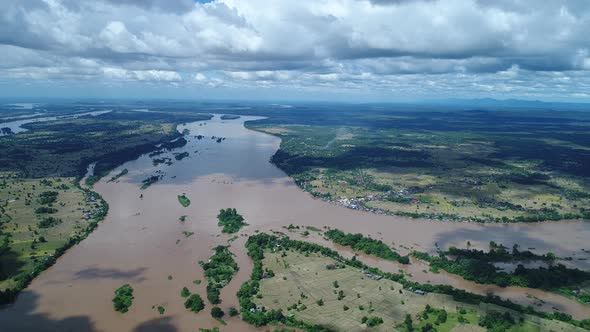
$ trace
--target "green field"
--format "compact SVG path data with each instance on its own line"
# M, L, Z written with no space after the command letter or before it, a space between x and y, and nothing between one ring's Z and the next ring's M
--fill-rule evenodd
M0 173L0 242L6 241L7 245L0 257L0 290L17 287L20 280L55 255L57 250L68 245L72 238L83 238L91 228L95 227L97 221L103 218L107 210L107 206L97 194L79 188L74 182L74 178L58 177L51 177L43 179L33 179L21 178L11 173Z
M402 274L388 273L366 265L357 259L344 259L335 251L317 244L293 240L277 232L273 235L262 233L250 237L246 243L248 254L254 261L251 279L242 285L238 294L243 320L256 326L275 325L285 325L311 331L360 331L370 329L389 331L415 331L417 326L422 331L432 331L440 329L444 331L580 331L590 328L590 320L576 321L569 316L561 313L542 313L490 295L482 296L440 285L421 284L409 281ZM433 326L428 326L431 319L435 319Z
M584 163L590 158L590 146L584 133L549 132L544 135L525 131L539 130L532 125L517 132L473 131L465 124L451 130L436 130L436 126L421 128L407 128L400 124L398 128L377 128L353 126L315 126L259 124L253 123L250 128L278 136L282 139L280 150L274 155L272 161L294 178L298 185L315 196L352 208L423 218L480 221L524 221L557 220L590 216L590 183ZM408 118L418 117L408 114ZM530 122L538 121L531 117Z
M506 312L506 309L492 305L471 305L454 301L451 296L431 293L420 295L406 289L400 284L387 279L375 280L368 277L360 269L348 266L344 268L331 270L325 267L338 264L334 259L318 254L303 254L287 250L286 254L267 252L263 261L263 268L273 271L274 277L263 279L260 283L260 296L254 302L267 308L282 309L285 315L292 315L297 319L330 328L337 331L361 331L369 328L361 322L363 317L380 317L384 323L372 329L382 331L405 331L402 325L406 315L410 315L418 332L429 322L440 332L455 331L487 331L478 325L479 317L490 311ZM522 317L525 321L512 327L509 331L575 331L581 329L559 322L511 312L517 321ZM443 324L434 324L435 315L423 320L420 315L427 305L439 309L445 309L449 314L447 321ZM458 307L466 309L466 313L461 315L457 311ZM459 323L458 316L463 317L468 323ZM339 300L339 291L343 291L344 297ZM336 281L339 288L333 287ZM318 305L320 298L323 303Z

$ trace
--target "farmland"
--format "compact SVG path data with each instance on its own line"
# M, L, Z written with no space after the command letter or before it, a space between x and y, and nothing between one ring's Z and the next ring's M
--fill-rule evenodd
M259 271L263 271L258 292L253 298L250 311L255 312L248 319L256 321L256 311L266 312L272 317L278 317L270 311L282 310L287 323L314 329L352 331L364 330L371 327L381 331L409 331L406 324L409 316L413 327L421 329L428 324L440 331L493 331L494 325L499 324L494 318L490 326L486 326L489 315L505 314L511 321L508 331L575 331L580 329L557 320L551 320L515 311L493 304L457 301L453 296L439 293L426 292L389 278L377 271L351 265L327 251L298 242L278 241L274 248L264 250ZM444 320L439 317L444 310ZM254 257L258 257L260 253L253 253ZM289 244L301 249L290 248Z
M423 122L419 122L427 114L398 112L391 114L380 123L378 113L365 115L374 122L316 125L282 124L267 122L250 124L250 128L282 137L281 147L271 161L294 178L300 187L315 196L351 208L404 216L451 220L509 222L571 219L590 216L587 206L590 202L588 168L583 166L590 160L590 141L586 131L587 121L582 119L537 117L533 115L508 112L480 113L453 112L432 114ZM520 121L504 129L498 126L509 121ZM556 129L555 124L562 124L561 130Z
M30 179L22 178L10 173L1 173L0 181L0 243L5 241L6 245L0 258L0 290L11 288L20 288L27 276L44 265L65 248L84 236L96 226L96 222L103 218L108 208L100 196L92 192L79 188L73 178L55 177L40 179Z

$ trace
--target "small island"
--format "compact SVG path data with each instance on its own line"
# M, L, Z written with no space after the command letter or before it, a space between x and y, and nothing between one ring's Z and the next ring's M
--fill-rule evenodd
M155 174L157 175L153 175L143 180L140 188L141 190L145 190L153 184L154 184L163 178L163 175L161 174Z
M225 114L220 117L221 120L235 120L240 118L240 116L238 115L233 115Z
M108 182L114 182L124 175L128 174L128 169L126 168L122 170L117 174L111 178Z
M191 202L189 198L183 193L182 195L178 195L178 200L181 205L186 208L187 207L191 204Z
M129 284L125 284L117 289L115 292L115 296L112 301L114 306L115 311L123 313L127 312L131 306L134 298L133 293L133 288Z
M174 153L174 158L179 161L189 156L189 153L187 152L183 152L181 153Z
M229 247L220 245L214 248L215 252L206 263L202 263L201 265L205 272L205 276L208 280L207 291L207 299L213 304L217 304L221 303L220 294L220 290L228 284L239 269L238 265L233 258L233 254L229 251Z
M218 226L223 226L222 233L234 233L239 231L243 226L247 226L248 224L244 222L244 217L237 213L236 208L228 208L226 209L221 209L217 217L219 221Z

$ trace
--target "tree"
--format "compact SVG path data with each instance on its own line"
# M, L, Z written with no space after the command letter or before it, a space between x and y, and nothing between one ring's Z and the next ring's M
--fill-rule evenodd
M434 329L431 323L426 323L422 328L422 332L429 332L434 330Z
M190 292L188 288L187 287L183 287L180 294L181 294L181 296L185 298L189 296L190 296L191 293Z
M218 307L213 307L211 310L211 316L217 319L219 319L223 317L224 315L224 313L222 309Z
M199 312L204 309L205 306L203 301L201 297L197 294L193 294L188 297L184 304L186 308L193 312Z
M126 313L132 304L134 298L133 293L133 288L129 284L125 284L117 289L115 292L115 296L112 300L114 307L115 311L118 311L122 313Z
M412 332L414 330L413 323L412 319L410 314L406 314L406 316L404 322L405 327L408 332Z
M439 312L436 320L436 324L442 324L446 322L447 320L447 314L446 310L442 309Z

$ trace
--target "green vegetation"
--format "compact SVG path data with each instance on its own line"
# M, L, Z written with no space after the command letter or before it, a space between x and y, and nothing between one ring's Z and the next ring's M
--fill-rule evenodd
M561 264L553 264L555 257L551 252L545 255L536 255L529 251L519 251L517 246L513 247L512 252L508 252L505 247L492 242L489 252L471 249L460 249L452 247L446 252L439 252L439 256L432 256L425 253L414 252L413 255L417 258L427 261L430 265L431 270L435 272L440 269L478 283L485 284L495 284L501 286L516 286L542 289L562 293L564 288L578 289L590 279L590 272L569 268ZM510 273L498 270L493 264L495 262L513 262L517 265L514 271ZM549 263L547 267L527 268L518 262L524 260L545 261ZM577 292L572 296L583 302L583 298L587 293Z
M191 294L187 299L184 304L185 308L186 308L191 311L197 313L204 309L205 306L204 302L200 296L201 295L195 294Z
M207 119L211 116L198 114L165 112L142 113L127 111L122 108L96 117L84 117L45 122L30 123L24 126L30 131L0 137L0 171L18 172L22 177L29 178L58 177L81 177L85 174L87 165L96 161L94 182L106 175L113 169L127 161L133 160L145 153L152 151L157 144L163 144L166 149L172 140L179 140L181 134L176 131L176 124Z
M229 283L239 268L227 246L216 246L214 255L210 257L209 261L207 263L203 263L202 266L205 272L205 276L208 280L207 291L207 299L213 304L219 304L221 301L219 297L220 293L220 289Z
M218 222L218 226L223 226L222 233L234 233L239 231L243 226L249 225L243 221L245 219L239 214L238 214L235 208L228 208L226 209L221 209L217 217L219 221Z
M56 191L45 191L41 193L40 192L38 199L38 203L41 204L51 204L56 202L59 193Z
M165 308L163 306L159 305L157 308L158 311L160 315L163 315L165 312Z
M321 229L318 228L313 226L306 226L306 227L309 231L320 232L321 232Z
M400 255L380 240L377 240L366 237L361 234L348 234L336 229L332 229L325 232L324 235L329 239L338 244L349 247L355 250L363 251L364 253L388 260L397 261L403 264L410 264L409 257Z
M128 174L128 170L129 169L125 168L118 173L112 177L111 178L108 182L113 182L117 180L121 177L127 174Z
M58 225L62 223L62 220L54 217L44 217L44 218L40 220L37 224L38 228L50 228Z
M183 152L181 153L175 153L174 156L177 161L179 161L185 158L189 157L189 153L187 152Z
M211 329L199 328L199 332L218 332L220 331L218 327L214 327Z
M36 214L53 214L58 212L58 209L50 207L41 206L41 207L36 208L35 211Z
M457 307L455 311L448 311L444 309L437 309L428 304L427 304L424 310L413 316L417 318L415 322L410 314L406 315L403 323L396 326L402 331L406 332L415 331L441 331L439 332L453 331L458 327L466 327L462 330L469 331L484 331L478 327L478 310L474 308L469 308ZM508 311L503 311L505 312L509 314Z
M220 117L221 120L233 120L238 119L241 117L238 115L233 115L225 114Z
M189 296L190 296L191 293L190 292L188 288L187 287L183 287L180 294L182 296L180 297L185 297L185 298Z
M497 311L491 311L484 316L480 318L479 325L485 327L490 331L497 332L507 331L516 324L514 318L507 312L502 313Z
M211 309L211 316L214 318L219 319L223 317L225 313L224 313L222 309L216 306Z
M549 314L538 312L492 296L481 296L458 290L446 285L419 284L406 280L402 274L387 273L368 266L356 259L346 260L333 250L314 244L261 233L249 238L246 244L248 252L254 263L251 279L243 284L238 294L242 318L246 321L257 326L272 325L286 325L310 331L347 330L360 330L369 324L388 326L399 324L399 329L403 331L409 326L422 328L428 324L440 331L448 331L460 324L473 325L477 331L478 317L483 307L483 316L491 308L502 313L507 312L527 324L532 322L543 330L577 330L566 323L590 329L590 321L576 321L567 315L559 313ZM412 317L416 317L426 305L448 308L457 308L457 312L446 309L445 313L428 314L427 321L414 323ZM335 283L344 292L344 298L334 289ZM414 292L409 289L424 291L425 295ZM351 291L358 296L345 296Z
M105 216L108 210L108 205L98 194L79 187L74 178L54 177L39 179L23 178L13 173L0 173L0 224L0 304L8 303L14 300L17 294L29 284L31 280L44 270L54 264L65 251L85 238Z
M157 175L152 175L147 178L143 180L142 179L142 184L140 188L141 190L145 190L148 188L153 184L157 183L159 181L163 178L163 175L161 174L155 174Z
M190 199L184 194L176 196L178 197L179 204L180 203L184 208L188 207L191 203Z
M343 109L339 106L338 111L330 109L283 114L272 113L272 118L246 124L249 128L276 135L282 139L280 148L271 161L292 177L301 188L318 197L349 208L421 218L480 221L514 222L569 219L590 216L590 195L589 168L585 166L590 157L590 141L587 136L588 116L581 112L573 112L477 111L445 111L415 108L408 110Z
M367 317L368 316L363 316L361 320L361 323L365 324L369 327L374 327L383 324L383 319L380 317L373 316Z
M239 315L239 311L236 308L232 307L229 310L229 315L230 317L234 317Z
M112 301L114 306L115 311L118 311L122 313L126 313L131 306L134 298L133 295L133 288L128 284L126 284L115 290L115 296Z
M172 159L170 158L155 158L151 160L153 161L152 162L153 166L157 166L161 164L165 164L169 166L173 164Z
M28 131L0 137L0 233L0 304L8 303L40 273L53 264L65 251L85 238L107 214L108 206L97 193L79 187L78 180L84 176L88 165L95 162L94 175L87 182L90 186L121 164L153 150L158 143L165 149L181 146L187 143L176 130L176 125L185 122L207 119L211 116L185 113L140 113L126 110L124 105L115 111L95 117L65 118L55 121L30 123L25 125ZM46 105L47 113L63 115L75 113L93 106L83 105Z

